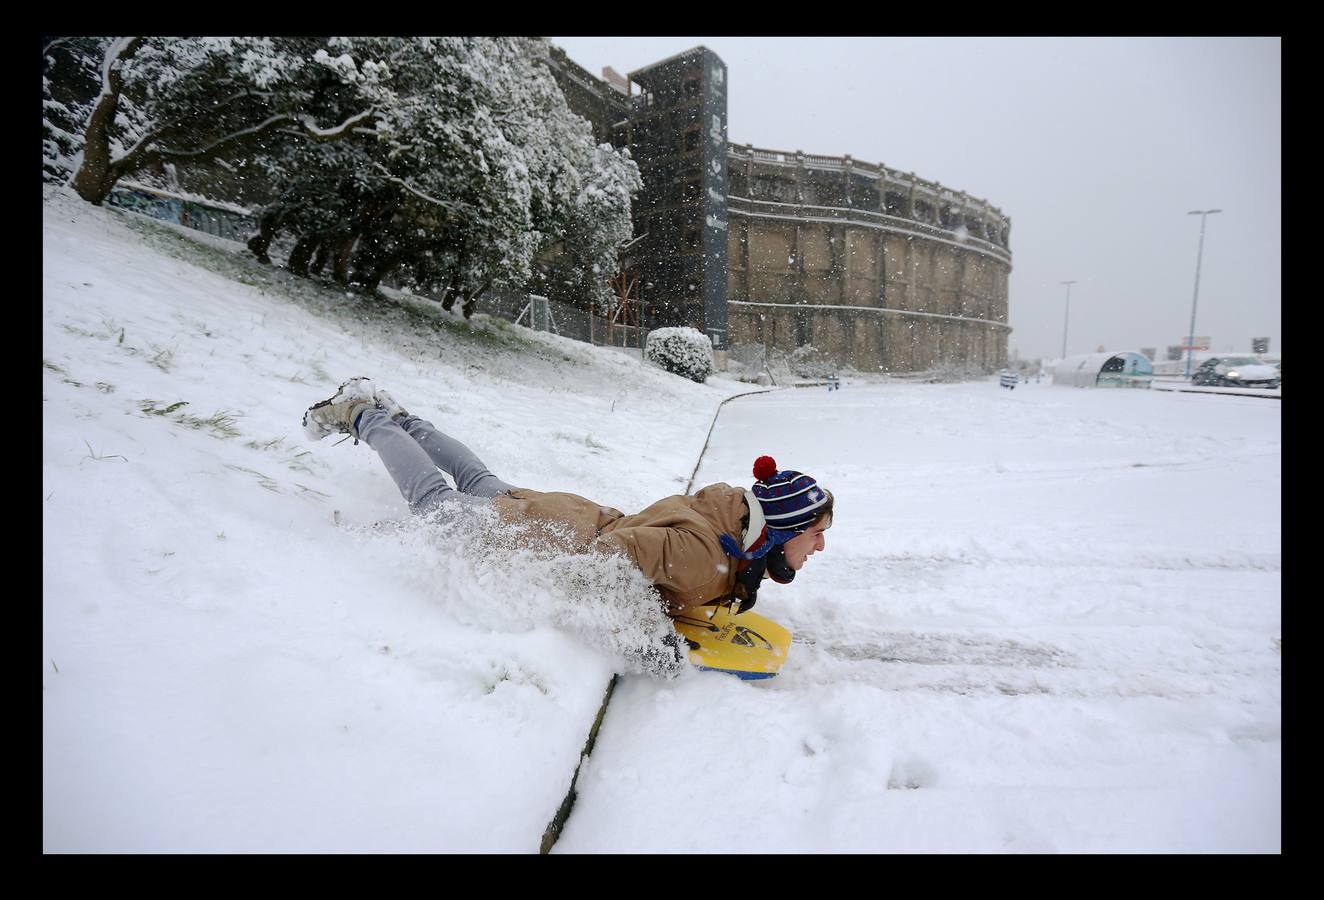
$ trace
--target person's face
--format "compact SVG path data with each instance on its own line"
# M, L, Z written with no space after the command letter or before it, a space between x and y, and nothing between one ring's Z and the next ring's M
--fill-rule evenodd
M830 516L784 544L784 552L787 563L792 570L798 571L804 566L807 559L815 553L825 549L825 539L823 533L832 525Z

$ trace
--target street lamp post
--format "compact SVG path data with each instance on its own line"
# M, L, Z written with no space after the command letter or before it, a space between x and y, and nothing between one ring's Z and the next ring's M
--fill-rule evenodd
M1209 210L1189 210L1188 215L1201 215L1201 223L1199 244L1190 329L1188 334L1187 355L1187 361L1185 377L1190 380L1192 368L1196 317L1204 235L1205 231L1205 223L1207 215L1221 213L1221 209L1213 209Z
M1069 322L1070 290L1070 286L1076 282L1073 280L1059 282L1067 286L1066 303L1064 319L1064 332L1061 355L1064 360L1066 358L1067 338Z

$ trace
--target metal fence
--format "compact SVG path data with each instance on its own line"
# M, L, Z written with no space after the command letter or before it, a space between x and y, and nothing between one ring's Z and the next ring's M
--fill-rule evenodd
M611 323L580 308L564 302L514 291L489 291L482 296L481 305L483 311L522 325L598 346L610 346L639 350L644 346L649 329Z

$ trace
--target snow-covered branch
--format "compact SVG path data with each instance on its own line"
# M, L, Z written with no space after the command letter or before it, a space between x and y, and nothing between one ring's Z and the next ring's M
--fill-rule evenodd
M398 185L412 194L429 203L437 206L449 212L461 212L471 208L466 204L437 199L426 194L399 178L393 175L381 164L374 161L372 165L383 173L388 181Z
M376 113L376 108L370 108L363 112L349 118L339 125L328 129L321 129L310 115L294 117L296 121L303 125L306 134L316 140L333 140L339 138L359 124L373 117Z
M234 132L196 150L173 150L163 147L155 150L159 156L173 159L204 158L218 151L221 147L274 130L279 126L297 125L302 127L295 133L316 141L329 141L336 140L351 132L354 126L374 115L375 111L370 109L353 116L336 126L326 129L318 127L311 116L283 114L270 117L254 126Z

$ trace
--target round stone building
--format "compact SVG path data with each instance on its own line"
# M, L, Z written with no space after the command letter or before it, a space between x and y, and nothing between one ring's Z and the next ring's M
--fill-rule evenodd
M908 372L948 365L991 372L1007 362L1010 220L991 204L902 172L851 159L728 145L728 332L731 345L756 344L789 352L807 344L856 369Z
M840 364L864 371L903 373L945 368L992 372L1007 360L1010 219L986 201L880 164L735 144L727 136L727 68L713 52L700 46L621 76L609 67L600 81L553 46L549 62L572 108L591 121L598 139L631 149L644 185L633 206L636 238L622 254L621 305L634 311L639 334L652 327L688 325L707 333L717 351L752 349L789 353L807 345Z

